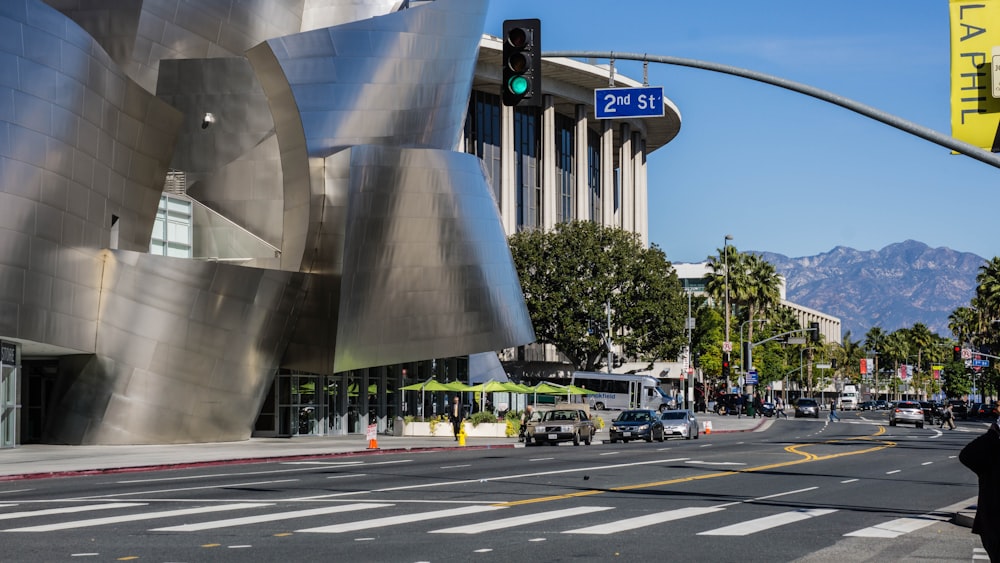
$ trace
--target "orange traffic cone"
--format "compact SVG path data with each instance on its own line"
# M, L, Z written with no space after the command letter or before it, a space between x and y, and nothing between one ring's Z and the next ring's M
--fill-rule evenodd
M368 449L378 449L379 447L376 438L373 438L369 439Z
M705 421L704 424L704 432L706 435L710 435L712 430L712 425L711 421Z

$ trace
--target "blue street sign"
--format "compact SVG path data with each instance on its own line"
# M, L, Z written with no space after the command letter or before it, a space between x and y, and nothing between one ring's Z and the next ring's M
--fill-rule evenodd
M636 87L634 88L607 88L595 90L595 115L597 119L606 119L640 117L660 117L664 116L663 87Z
M973 359L974 360L971 360L973 368L974 367L989 367L989 360L977 359Z
M757 385L759 381L758 378L758 372L755 370L750 370L746 376L746 385Z

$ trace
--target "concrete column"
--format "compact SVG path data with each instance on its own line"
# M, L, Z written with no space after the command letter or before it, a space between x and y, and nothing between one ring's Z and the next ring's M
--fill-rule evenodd
M615 198L615 161L614 132L611 120L604 120L601 136L601 179L602 201L602 212L601 223L605 226L616 226L614 202Z
M591 217L590 198L588 182L587 141L588 133L587 108L583 105L577 105L575 109L576 124L574 134L574 143L575 205L575 219L582 220L592 220L596 218Z
M621 141L619 163L621 179L621 227L627 231L633 231L635 227L635 189L632 136L630 123L622 123L620 129L620 137Z
M502 219L502 223L507 236L514 234L517 226L516 213L517 192L520 188L517 181L515 148L514 141L514 107L501 106L501 174L500 195L498 203Z
M560 194L556 179L555 114L553 99L551 95L545 95L544 99L542 117L540 125L542 155L539 163L541 167L542 215L542 228L547 231L553 229L556 223Z
M645 142L640 132L633 132L633 151L635 194L635 230L639 234L644 248L649 246L649 218L647 172L646 163Z

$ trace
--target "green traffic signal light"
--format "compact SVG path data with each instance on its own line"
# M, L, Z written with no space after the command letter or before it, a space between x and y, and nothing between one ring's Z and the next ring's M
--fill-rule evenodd
M526 77L522 75L517 75L508 80L508 90L515 95L523 95L529 89L529 83Z

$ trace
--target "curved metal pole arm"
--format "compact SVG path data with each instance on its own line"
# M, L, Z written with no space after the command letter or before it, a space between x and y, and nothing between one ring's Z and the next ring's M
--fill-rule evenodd
M957 152L1000 169L1000 156L932 129L825 90L775 76L738 67L705 61L677 57L632 53L593 51L551 51L542 53L542 58L551 57L609 59L619 59L654 62L701 69L732 75L776 86L810 96L839 106Z

